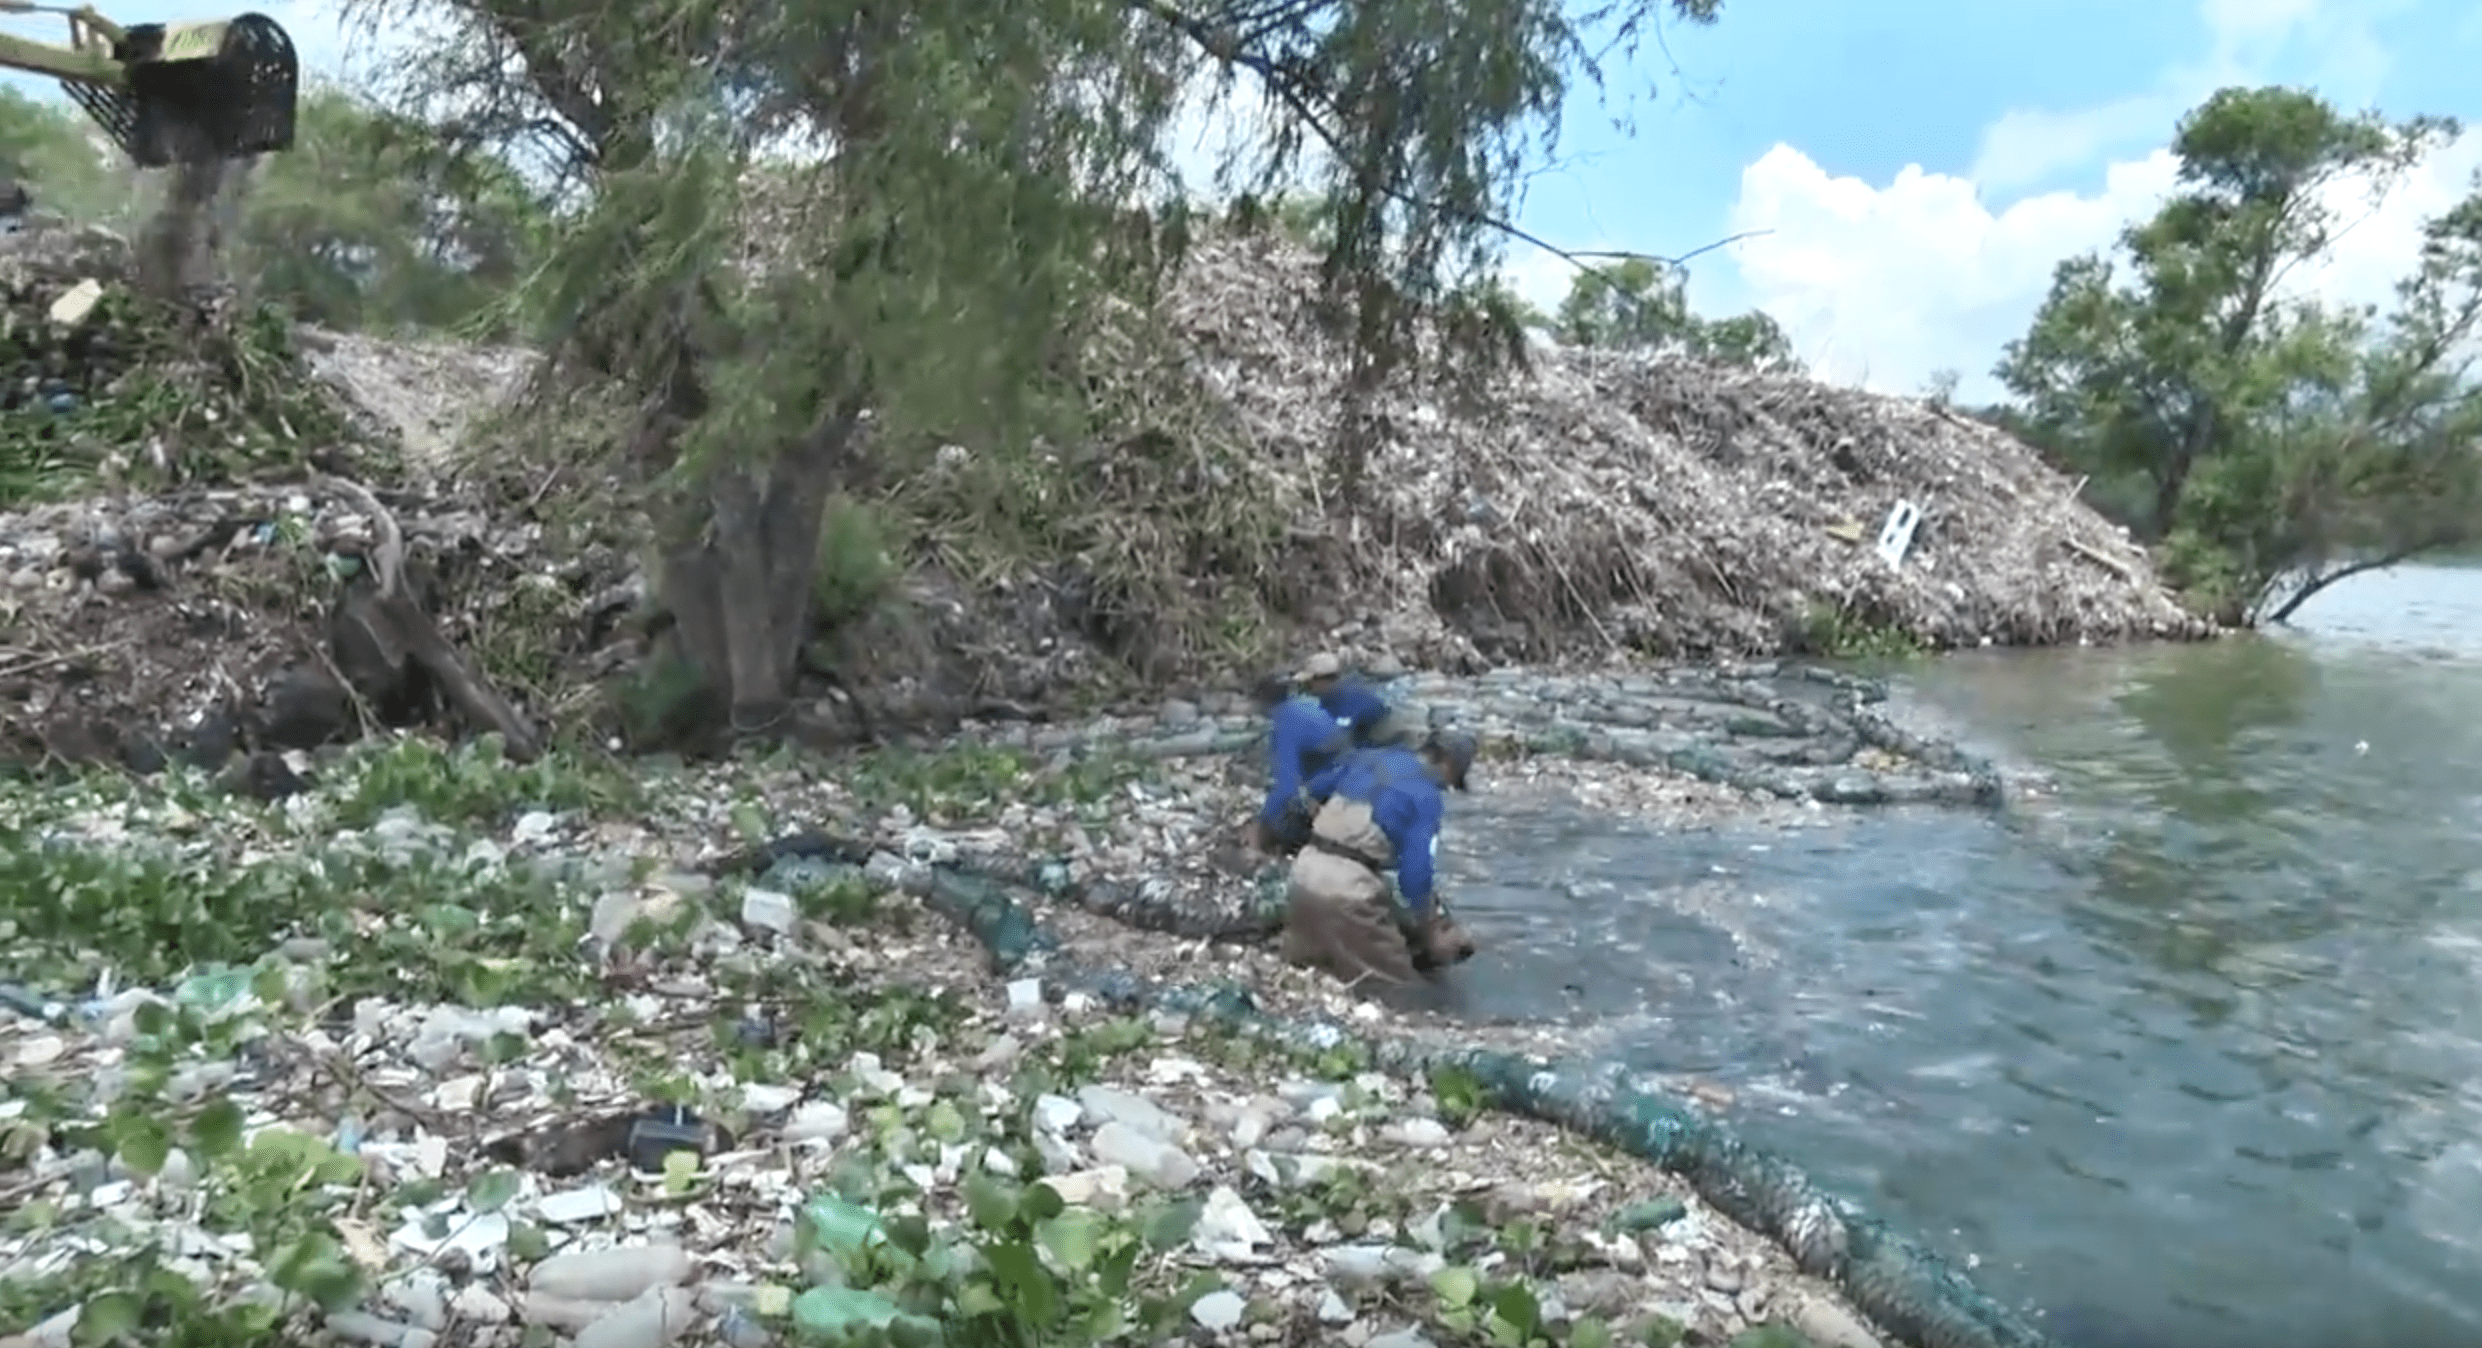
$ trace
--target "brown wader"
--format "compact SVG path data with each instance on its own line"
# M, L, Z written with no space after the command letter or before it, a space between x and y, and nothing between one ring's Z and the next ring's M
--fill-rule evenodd
M1289 962L1324 969L1348 984L1411 985L1418 979L1411 949L1397 918L1393 887L1383 873L1395 863L1394 848L1373 820L1370 803L1335 796L1313 818L1309 842L1296 855L1292 864L1283 952Z

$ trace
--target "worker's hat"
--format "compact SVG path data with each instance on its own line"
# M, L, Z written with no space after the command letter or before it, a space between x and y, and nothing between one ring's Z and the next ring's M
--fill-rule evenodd
M1431 735L1428 746L1440 755L1446 766L1447 784L1459 791L1468 790L1468 774L1478 752L1478 744L1474 736L1467 732L1451 730L1438 730Z

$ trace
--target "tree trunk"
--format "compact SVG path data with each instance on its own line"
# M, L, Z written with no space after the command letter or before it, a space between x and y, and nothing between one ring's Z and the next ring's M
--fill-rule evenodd
M677 646L730 719L726 743L782 733L793 709L800 653L808 636L825 501L841 475L860 417L851 408L828 417L766 468L720 467L708 480L709 521L700 534L673 547L665 557L661 598L674 619Z
M2429 550L2432 545L2423 544L2392 551L2314 575L2284 599L2260 620L2258 625L2288 625L2291 619L2309 600L2335 584L2350 577L2399 565Z

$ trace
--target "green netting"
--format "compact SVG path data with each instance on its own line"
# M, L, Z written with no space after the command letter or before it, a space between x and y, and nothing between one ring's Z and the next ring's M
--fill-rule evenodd
M1884 1329L1918 1348L2040 1348L2048 1341L2021 1318L1990 1300L1934 1252L1889 1230L1855 1205L1821 1192L1796 1166L1736 1138L1727 1127L1638 1082L1615 1064L1557 1062L1487 1050L1365 1039L1332 1022L1280 1022L1261 1013L1246 990L1235 986L1161 987L1128 972L1082 966L1045 930L1035 913L1039 903L1071 903L1135 927L1195 938L1253 938L1281 929L1287 897L1280 863L1220 890L1212 909L1177 900L1175 887L1136 879L1077 880L1065 861L1039 859L979 870L929 867L924 896L934 908L976 934L1004 971L1036 971L1125 1008L1170 1010L1321 1051L1351 1043L1383 1067L1417 1073L1453 1066L1471 1076L1499 1108L1564 1125L1680 1174L1721 1211L1782 1243L1805 1270L1837 1285ZM1677 669L1576 688L1556 713L1517 727L1516 741L1525 751L1656 767L1763 794L1844 804L1942 804L2005 807L2002 777L1992 763L1903 730L1874 709L1888 691L1874 680L1816 667L1748 665ZM1212 728L1091 742L1091 747L1153 758L1235 754L1258 747L1257 733ZM752 869L807 858L861 865L868 848L811 834L742 859ZM1448 719L1412 700L1397 704L1423 721Z
M1505 730L1486 730L1485 739L1511 751L1664 770L1762 795L1849 805L1919 804L1994 807L2004 804L2004 785L1993 763L1906 731L1873 709L1888 693L1879 681L1835 670L1767 664L1681 667L1621 676L1553 680L1560 698L1482 688L1483 709L1509 721ZM1080 748L1154 758L1217 756L1255 752L1262 746L1260 731L1209 727L1128 734L1097 730ZM1430 704L1408 693L1393 700L1400 713L1417 724L1446 724L1459 719L1456 707Z
M1822 1192L1792 1163L1740 1140L1725 1126L1634 1080L1617 1065L1564 1062L1474 1048L1444 1048L1361 1037L1332 1022L1286 1022L1261 1014L1247 990L1233 985L1162 987L1125 971L1089 969L1068 958L1003 881L937 867L927 895L934 908L976 934L1007 972L1038 967L1045 977L1085 989L1124 1009L1164 1009L1318 1051L1353 1044L1380 1066L1414 1074L1455 1066L1480 1084L1490 1105L1561 1125L1678 1173L1718 1210L1783 1244L1803 1269L1834 1284L1881 1327L1916 1348L2042 1348L2050 1342L2020 1316L1998 1305L1934 1252L1895 1233L1855 1205Z

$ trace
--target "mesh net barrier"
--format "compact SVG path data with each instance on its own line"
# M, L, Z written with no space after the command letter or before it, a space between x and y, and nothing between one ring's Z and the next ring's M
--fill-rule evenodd
M1038 974L1126 1010L1165 1010L1320 1053L1349 1044L1378 1066L1415 1075L1452 1067L1468 1076L1496 1108L1558 1124L1677 1173L1728 1217L1783 1244L1804 1270L1837 1286L1884 1330L1916 1348L2040 1348L2050 1342L2020 1315L1990 1299L1936 1252L1901 1235L1856 1205L1821 1191L1800 1169L1613 1064L1548 1060L1492 1050L1366 1038L1334 1023L1285 1021L1268 1016L1236 985L1164 987L1124 970L1087 967L1046 930L1038 915L1045 904L1071 904L1139 928L1191 938L1260 938L1282 928L1288 885L1280 862L1226 887L1211 911L1178 900L1176 888L1139 879L1079 879L1065 859L1036 859L909 867L908 881L934 910L975 934L1004 972ZM1876 681L1833 670L1764 665L1666 671L1642 680L1635 696L1682 704L1696 734L1632 733L1625 705L1608 724L1572 701L1562 716L1519 731L1523 750L1661 768L1781 798L1852 804L1939 804L2004 810L2002 775L1990 761L1902 729L1878 710L1888 691ZM872 850L860 842L812 834L786 839L726 863L730 868L769 872L769 883L788 888L825 878L821 867L862 867ZM1208 728L1092 746L1144 758L1248 753L1258 736Z
M1878 709L1890 694L1883 683L1853 673L1809 666L1758 664L1668 668L1620 677L1543 678L1530 690L1493 689L1486 679L1466 696L1425 696L1420 683L1382 685L1398 715L1413 724L1477 729L1487 757L1551 756L1673 772L1763 796L1849 805L1918 804L2000 809L2006 794L1999 769L1986 759L1901 728ZM1098 724L1073 741L1042 741L1030 730L992 738L1046 750L1158 758L1264 756L1262 731L1217 727L1129 729Z
M1739 1140L1726 1125L1637 1082L1621 1067L1363 1037L1331 1022L1284 1021L1263 1015L1246 989L1233 985L1162 986L1123 970L1090 968L1069 956L1038 920L1036 896L1003 879L935 865L917 877L928 906L976 935L1004 973L1032 973L1087 992L1119 1010L1164 1010L1317 1052L1352 1045L1379 1067L1416 1075L1451 1067L1467 1075L1493 1107L1563 1126L1679 1174L1721 1212L1782 1244L1804 1270L1839 1287L1878 1326L1914 1348L2045 1348L2049 1341L2020 1316L1990 1299L1935 1252L1898 1234L1854 1204L1823 1192L1789 1161ZM827 877L821 863L859 864L863 848L813 837L798 849L780 846L767 882L792 887Z

